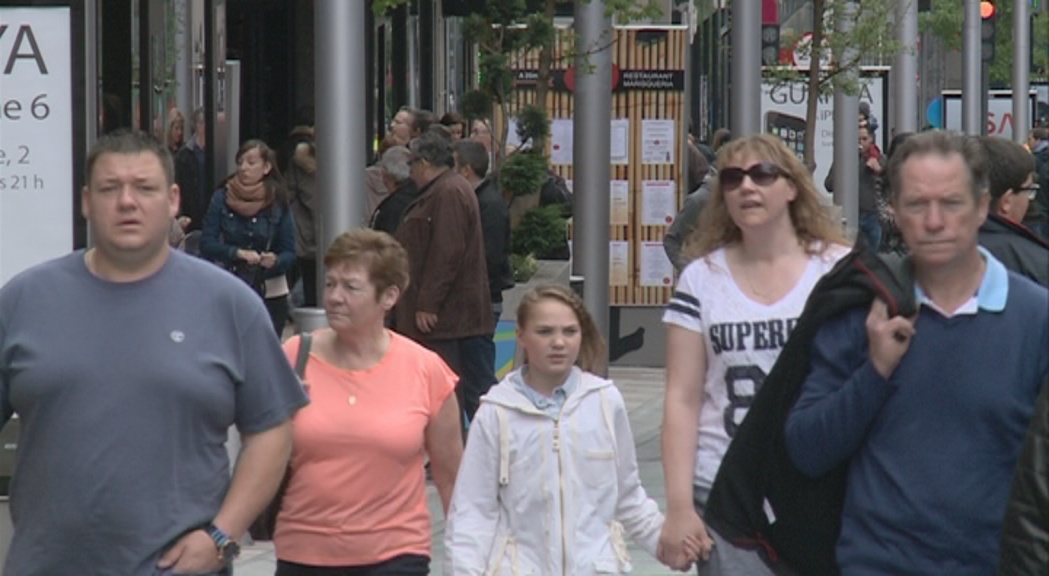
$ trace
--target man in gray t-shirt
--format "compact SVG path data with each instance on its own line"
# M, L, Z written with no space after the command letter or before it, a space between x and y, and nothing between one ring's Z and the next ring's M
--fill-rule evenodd
M0 288L0 411L4 422L16 411L22 423L15 473L11 486L11 510L15 531L3 573L19 575L78 573L135 575L227 572L238 550L235 543L275 493L291 450L290 418L307 400L273 333L262 301L245 285L218 267L167 248L168 224L177 213L179 196L168 151L144 134L120 133L102 137L88 157L82 209L91 226L94 247L30 268ZM241 431L245 445L232 476L224 443L232 423Z

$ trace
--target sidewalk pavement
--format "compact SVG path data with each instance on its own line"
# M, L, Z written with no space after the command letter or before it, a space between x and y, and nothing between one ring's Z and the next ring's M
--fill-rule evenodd
M620 367L610 368L610 375L619 388L625 400L636 444L641 480L649 495L659 503L660 509L665 511L665 497L660 449L660 437L663 401L664 369ZM256 543L245 547L235 565L235 576L273 576L275 569L275 558L272 543ZM443 556L443 524L440 500L432 483L428 488L429 507L434 520L432 575L441 576L441 560ZM629 549L634 575L647 576L675 574L639 547L631 543Z

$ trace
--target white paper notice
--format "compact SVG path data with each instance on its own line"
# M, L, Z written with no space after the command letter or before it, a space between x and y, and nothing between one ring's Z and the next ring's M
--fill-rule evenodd
M647 180L642 182L642 225L649 226L670 226L677 212L675 182L667 180Z
M673 120L655 119L644 119L642 123L642 164L674 164L675 132L675 125Z
M611 181L610 192L610 224L615 225L629 225L630 202L629 201L629 182L625 180L615 180Z
M646 287L670 287L673 283L674 268L667 256L662 242L653 242L647 241L641 243L640 252L640 285Z
M573 164L573 123L572 119L554 119L551 123L551 151L550 160L552 165L569 165Z
M610 268L610 285L615 286L624 286L629 285L629 243L626 241L611 241L609 246Z
M610 152L612 165L625 165L629 163L629 119L613 119L611 122L611 148Z
M517 124L516 119L510 118L508 122L506 138L506 145L508 150L515 150L521 147L521 141L517 133Z

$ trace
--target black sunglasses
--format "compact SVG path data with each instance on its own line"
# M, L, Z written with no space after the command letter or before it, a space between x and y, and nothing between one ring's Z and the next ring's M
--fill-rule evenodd
M718 173L722 190L725 191L731 191L741 186L745 177L749 176L754 183L760 186L766 186L771 184L784 174L781 168L773 162L763 161L752 165L746 169L735 167L729 167L722 170Z

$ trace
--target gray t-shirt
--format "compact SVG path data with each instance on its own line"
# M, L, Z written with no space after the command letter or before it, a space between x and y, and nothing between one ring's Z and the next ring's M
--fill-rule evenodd
M81 250L28 270L0 288L0 405L4 422L16 411L21 419L21 434L11 492L11 511L16 530L3 574L20 576L70 573L154 575L156 561L181 535L212 520L229 486L230 464L224 445L230 424L247 434L268 430L286 420L308 401L276 338L262 301L246 285L213 264L173 251L161 270L147 279L129 283L111 283L90 274Z

